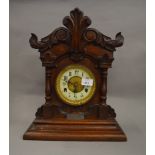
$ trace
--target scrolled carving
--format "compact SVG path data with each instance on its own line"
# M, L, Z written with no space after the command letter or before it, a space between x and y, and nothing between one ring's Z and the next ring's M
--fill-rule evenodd
M87 30L84 34L85 40L87 40L89 42L97 40L97 33L95 31L91 30Z
M115 110L109 105L105 104L101 104L103 105L99 105L98 109L99 111L99 116L97 116L101 119L104 119L115 118L116 116Z
M61 41L65 42L69 41L70 37L70 33L66 28L62 27L55 29L51 34L41 39L41 42L46 43L53 45L54 44L59 43L59 40L61 43Z
M55 36L58 41L62 41L66 39L68 34L66 30L61 29L55 33Z
M98 118L103 119L115 118L116 116L115 110L109 105L106 104L102 105L96 104L95 104L88 106L87 111L86 113L85 111L85 116L89 118L89 116L96 115Z
M114 40L104 37L105 47L109 48L107 49L111 49L115 50L116 47L118 47L122 46L124 42L124 38L122 34L120 33L122 32L120 32L116 34L115 39L116 40Z
M32 48L39 49L39 52L42 52L46 51L52 47L52 46L61 42L63 42L67 44L70 44L70 32L68 31L69 30L63 27L61 27L59 28L54 31L49 35L41 39L41 41L38 41L38 37L34 34L32 32L31 37L29 40L30 44Z
M115 48L118 47L122 46L124 41L124 37L121 34L121 32L117 33L115 39L116 40L112 40L111 38L104 35L100 32L95 29L91 28L89 28L85 30L83 34L83 37L86 42L95 44L96 45L101 46L101 47L106 49L110 51L115 51Z
M32 48L39 49L44 48L46 45L42 42L38 41L38 37L33 33L31 33L31 36L29 40L30 45Z
M115 118L116 116L115 110L109 105L106 106L109 114L109 117L111 117Z
M38 108L36 113L35 114L36 117L39 118L37 117L42 117L43 113L43 106L42 106Z
M122 36L121 32L117 33L114 40L104 35L100 32L97 30L93 28L88 28L91 23L91 21L89 17L88 16L84 16L83 12L81 11L77 8L76 8L70 12L70 16L66 16L63 20L63 25L66 27L61 27L56 29L50 34L39 41L36 35L32 33L29 41L32 48L39 49L39 52L43 52L53 47L53 45L61 43L64 43L70 46L70 49L73 49L72 52L83 52L84 46L85 45L90 44L94 44L95 46L99 46L109 51L115 51L115 48L118 47L122 46L124 41L124 37Z

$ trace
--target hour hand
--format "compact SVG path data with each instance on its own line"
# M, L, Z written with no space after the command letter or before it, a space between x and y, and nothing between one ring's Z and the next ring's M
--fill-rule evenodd
M68 81L69 84L74 85L71 81Z
M74 94L74 98L75 97L77 96L75 95L77 92L77 88L74 84L74 92L73 90Z

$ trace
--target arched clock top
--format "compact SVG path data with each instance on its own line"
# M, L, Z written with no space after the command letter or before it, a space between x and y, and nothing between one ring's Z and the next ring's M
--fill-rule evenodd
M38 49L38 50L41 54L41 58L42 62L48 61L48 63L52 62L57 58L55 57L63 55L66 53L70 53L70 57L76 60L76 56L77 57L81 56L81 58L85 56L85 52L88 55L95 57L97 56L101 57L106 55L110 60L113 59L113 53L116 49L118 47L122 46L124 41L124 37L123 36L120 32L116 34L115 39L111 39L111 38L103 34L97 30L93 28L87 28L90 26L91 22L90 18L86 16L85 17L82 11L81 11L77 8L76 8L70 12L70 16L66 16L63 20L63 25L66 27L61 27L54 30L52 33L38 41L38 37L33 33L32 33L29 41L32 48Z

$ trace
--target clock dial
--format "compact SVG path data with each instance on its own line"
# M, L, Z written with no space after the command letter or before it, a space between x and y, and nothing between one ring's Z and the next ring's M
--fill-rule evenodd
M76 106L84 104L89 100L91 99L95 91L96 85L95 77L94 76L92 72L87 68L81 65L70 65L63 69L59 74L56 80L56 91L58 95L65 103Z

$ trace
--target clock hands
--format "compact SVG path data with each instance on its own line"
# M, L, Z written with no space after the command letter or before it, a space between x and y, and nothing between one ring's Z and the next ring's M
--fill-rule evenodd
M76 83L73 84L74 87L74 97L76 97L75 95L77 92L77 90L78 84Z
M73 92L74 92L74 99L76 97L75 93L76 94L75 88Z
M81 92L84 88L85 87L81 85L81 77L77 76L73 77L71 77L68 81L68 86L69 90L73 92L74 94L75 99L77 97L76 94L77 93Z
M72 83L69 79L68 83L71 83L69 84L74 85L74 83Z

